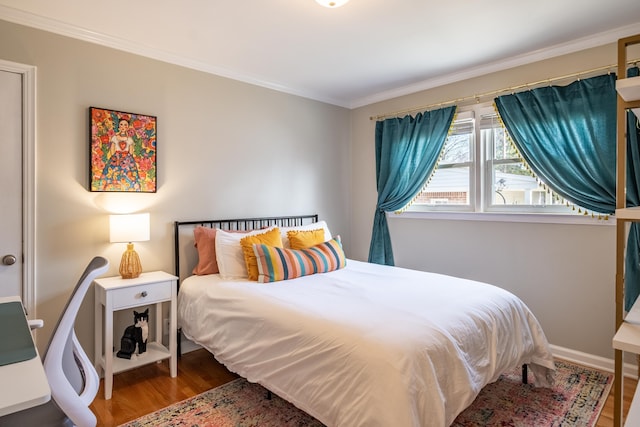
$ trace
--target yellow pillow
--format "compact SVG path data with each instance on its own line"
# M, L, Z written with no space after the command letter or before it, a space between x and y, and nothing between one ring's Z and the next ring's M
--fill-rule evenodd
M323 229L317 229L315 230L304 231L296 230L288 231L287 236L289 240L291 249L297 250L301 249L305 249L325 242L325 234Z
M276 227L264 233L245 237L240 240L240 245L241 245L247 269L249 281L250 280L258 281L258 270L256 257L253 248L253 244L265 244L271 246L282 248L283 247L282 240L279 228Z

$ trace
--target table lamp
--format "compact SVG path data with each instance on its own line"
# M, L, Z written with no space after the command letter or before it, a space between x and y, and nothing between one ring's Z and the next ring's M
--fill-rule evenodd
M133 242L144 241L150 240L150 217L147 212L142 214L134 214L110 215L110 242L127 242L127 248L122 256L119 271L123 279L137 278L142 271L139 255L135 252Z

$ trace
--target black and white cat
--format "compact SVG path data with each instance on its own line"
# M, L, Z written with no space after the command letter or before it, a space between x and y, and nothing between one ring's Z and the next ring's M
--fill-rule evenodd
M123 336L121 339L121 349L116 354L118 358L130 359L135 352L137 346L139 356L146 352L146 348L148 336L148 328L149 310L147 309L141 313L134 311L134 324L126 328Z

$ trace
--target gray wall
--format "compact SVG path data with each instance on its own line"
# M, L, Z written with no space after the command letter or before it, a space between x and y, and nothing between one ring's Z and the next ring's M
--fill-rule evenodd
M558 346L607 358L613 358L611 343L614 330L615 227L598 224L588 225L503 222L409 219L395 215L389 220L396 265L432 271L493 283L511 291L528 304L540 321L550 342ZM376 197L375 180L374 139L375 122L368 118L381 114L465 97L587 70L616 63L616 45L612 44L445 86L360 108L352 112L353 140L352 191L352 257L367 259Z
M349 206L350 126L348 110L137 56L10 23L0 20L0 59L37 66L36 297L37 315L45 320L45 328L38 335L38 346L42 350L69 294L87 262L95 255L105 255L111 262L110 275L116 275L124 245L108 243L108 213L122 209L151 212L151 241L135 244L145 271L160 270L173 271L172 221L180 220L317 213L330 224L332 232L343 235L347 254L349 250ZM88 106L94 106L158 116L158 191L154 194L92 193L87 191L88 169ZM82 307L77 327L80 340L91 353L93 348L93 294L92 290ZM114 335L119 338L121 330L117 329ZM132 318L127 312L126 323Z

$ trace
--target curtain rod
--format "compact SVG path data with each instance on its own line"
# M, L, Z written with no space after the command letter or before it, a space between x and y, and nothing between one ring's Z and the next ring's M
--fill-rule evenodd
M474 95L417 107L410 108L374 116L370 116L370 120L379 120L399 116L397 115L410 113L418 111L426 111L436 107L441 107L448 104L456 104L472 100L479 102L482 97L493 96L505 92L512 92L519 89L528 88L542 84L548 84L555 81L576 77L580 80L580 76L585 75L604 70L617 68L617 63L612 65L604 66L584 71L538 81L536 82L523 84L515 86ZM627 61L627 65L631 65L640 61L640 58Z

